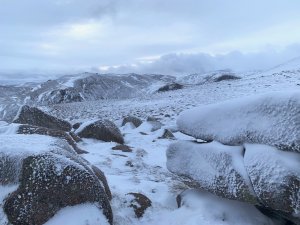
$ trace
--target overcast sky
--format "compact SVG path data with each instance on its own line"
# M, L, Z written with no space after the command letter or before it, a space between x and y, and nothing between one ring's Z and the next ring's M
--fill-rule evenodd
M54 72L71 73L77 71L103 71L130 72L181 73L200 72L208 70L227 68L238 70L264 69L300 55L300 0L294 0L0 0L0 65L1 77L4 73L15 72L39 73Z

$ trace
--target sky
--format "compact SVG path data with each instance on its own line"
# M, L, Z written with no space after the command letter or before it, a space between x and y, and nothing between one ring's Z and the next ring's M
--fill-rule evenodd
M300 0L164 0L21 0L0 0L0 78L10 78L44 76L77 72L81 71L126 73L130 72L176 74L202 72L219 69L231 69L239 71L268 69L290 59L300 56Z

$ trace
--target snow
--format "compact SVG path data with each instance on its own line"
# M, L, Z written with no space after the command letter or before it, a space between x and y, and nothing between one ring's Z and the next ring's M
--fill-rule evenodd
M33 135L17 134L19 135L13 134L0 134L1 135L0 142L1 150L0 152L7 154L13 155L24 154L28 155L29 154L35 154L44 152L49 151L52 149L55 149L55 143L58 139L47 136L41 135Z
M203 191L198 191L188 190L187 196L184 197L184 204L181 208L177 209L170 213L166 215L160 215L157 219L157 224L180 225L222 225L242 225L258 224L270 225L274 223L269 219L260 213L255 207L248 204L230 200L225 199L217 197L207 192Z
M83 204L79 205L67 207L66 207L62 209L52 218L47 222L43 225L98 225L109 225L105 216L103 215L101 210L94 204Z
M215 140L225 144L234 145L242 144L246 142L252 143L267 144L276 146L284 150L300 152L300 121L300 91L293 91L291 92L275 92L267 94L254 96L232 100L210 105L199 107L185 111L178 118L177 123L178 127L182 132L204 140Z

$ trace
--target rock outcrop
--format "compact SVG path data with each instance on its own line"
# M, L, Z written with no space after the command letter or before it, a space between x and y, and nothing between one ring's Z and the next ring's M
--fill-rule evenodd
M71 124L66 121L57 118L47 114L41 110L35 107L31 107L26 105L21 107L16 117L13 122L14 123L26 124L36 126L43 127L51 129L66 131L70 131L72 127Z
M92 138L100 140L107 142L116 142L122 144L124 144L124 139L118 127L112 122L108 120L98 120L98 121L87 124L82 124L78 130L76 130L76 133L79 137L84 138Z

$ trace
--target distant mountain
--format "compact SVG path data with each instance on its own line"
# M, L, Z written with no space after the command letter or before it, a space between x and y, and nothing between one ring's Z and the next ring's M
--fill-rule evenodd
M24 104L35 105L47 105L95 100L104 99L123 99L143 96L148 95L167 83L173 82L176 78L172 76L164 75L159 75L149 74L145 75L133 74L102 74L85 73L81 74L64 76L60 78L39 83L28 83L21 85L4 85L0 86L0 119L12 120L14 115L19 107Z

